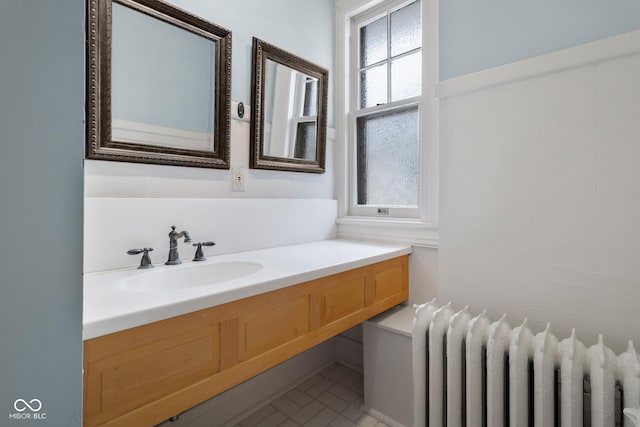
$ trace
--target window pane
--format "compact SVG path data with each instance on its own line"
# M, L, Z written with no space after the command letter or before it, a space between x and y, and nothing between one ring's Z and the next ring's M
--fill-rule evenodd
M316 123L315 122L301 122L297 124L296 137L296 143L294 153L294 157L298 159L316 160Z
M404 53L421 46L421 22L420 1L418 0L396 11L391 14L391 56L395 56L399 54Z
M385 16L364 26L360 28L360 57L361 67L364 67L386 59L387 57L387 17Z
M407 206L418 206L419 154L419 120L418 107L414 106L400 111L388 112L359 118L357 122L357 192L358 205Z
M421 91L421 52L417 52L393 61L391 65L391 97L392 101L400 100L415 96L419 96Z
M361 72L360 93L360 104L361 108L365 108L387 103L387 65L383 64Z
M305 91L303 109L302 116L315 116L317 113L317 98L318 80L316 79L307 77L305 84Z

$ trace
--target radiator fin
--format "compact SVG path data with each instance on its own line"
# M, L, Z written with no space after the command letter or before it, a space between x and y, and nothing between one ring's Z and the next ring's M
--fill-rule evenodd
M433 316L429 330L429 386L429 425L436 426L440 425L445 426L445 411L444 411L446 395L445 384L445 348L444 344L450 320L454 313L450 303L435 312Z
M466 378L463 382L463 376L466 376L466 372L465 361L463 357L463 343L466 337L471 317L468 312L468 307L465 308L451 317L446 337L447 371L446 379L448 384L446 400L447 404L447 413L446 418L448 425L454 425L463 426L463 420L466 414L463 398L466 394L462 384L466 383Z
M560 376L561 390L560 395L561 409L561 423L563 427L583 427L583 417L584 375L586 367L586 349L583 343L576 339L574 328L570 337L562 341L559 346L560 358Z
M550 332L550 325L548 324L544 332L537 334L535 338L535 351L533 356L534 364L534 423L535 427L555 426L555 393L556 383L555 368L558 364L558 339Z
M506 393L505 379L508 374L508 367L505 366L505 355L508 355L511 328L506 319L506 315L499 320L490 325L487 347L487 427L500 427L508 425L508 397Z
M533 353L533 333L527 324L527 318L521 325L513 329L510 335L509 358L509 374L510 382L509 386L510 400L509 412L510 425L515 426L529 426L529 361Z
M465 343L466 349L465 353L466 371L466 397L467 413L466 415L467 427L481 427L486 426L486 372L485 368L486 358L486 344L490 322L485 311L470 321Z
M428 388L429 380L428 353L429 355L428 342L428 335L429 327L434 314L440 308L435 300L421 305L415 305L415 313L413 326L412 341L413 367L414 378L421 378L413 382L414 414L413 418L415 426L426 426L427 424L429 397L429 392Z

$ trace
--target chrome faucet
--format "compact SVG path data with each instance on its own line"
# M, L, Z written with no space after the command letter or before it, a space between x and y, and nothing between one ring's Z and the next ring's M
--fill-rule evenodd
M191 239L187 231L175 232L176 226L171 226L172 231L168 234L169 238L169 254L167 262L164 263L167 265L176 265L181 263L178 252L177 243L178 245L178 239L184 237L184 243L190 243Z

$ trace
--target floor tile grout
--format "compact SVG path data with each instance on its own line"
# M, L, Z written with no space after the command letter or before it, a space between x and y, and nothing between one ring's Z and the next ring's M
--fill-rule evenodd
M385 427L388 426L363 411L363 377L361 373L341 364L335 363L297 386L287 391L270 402L265 407L243 419L234 427L293 427L297 426L312 427Z

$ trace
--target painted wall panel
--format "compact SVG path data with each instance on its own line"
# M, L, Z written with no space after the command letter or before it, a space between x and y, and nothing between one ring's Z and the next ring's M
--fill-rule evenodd
M0 185L0 416L2 425L36 426L45 424L55 426L81 426L82 365L81 357L82 275L82 167L84 140L84 45L83 38L84 8L82 0L34 1L8 0L0 2ZM28 401L34 410L26 408L18 399ZM16 418L15 413L22 414L30 418ZM36 418L46 416L46 423Z
M549 321L558 337L567 337L573 326L586 343L595 343L597 333L605 333L605 342L617 351L623 351L629 338L640 344L640 329L637 325L637 303L640 299L640 225L640 200L637 196L637 184L640 180L640 147L636 141L640 130L640 55L632 54L621 58L606 60L441 99L441 220L439 295L444 302L451 300L460 306L468 304L476 311L488 308L492 318L506 312L515 324L527 316L538 331ZM508 78L509 70L507 66L499 71Z
M547 53L571 47L640 28L640 3L633 0L623 0L613 3L606 0L529 1L523 0L493 0L480 2L469 0L449 0L440 2L440 78L444 80Z

